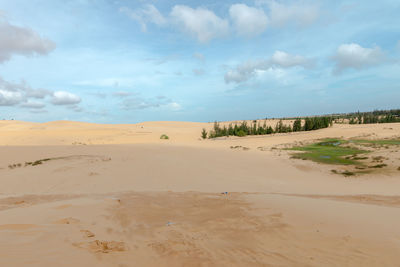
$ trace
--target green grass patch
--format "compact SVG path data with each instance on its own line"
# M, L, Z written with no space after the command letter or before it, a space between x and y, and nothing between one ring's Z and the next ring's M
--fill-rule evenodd
M353 140L349 141L357 144L366 145L376 145L380 146L391 145L400 145L400 140L392 139L385 139L381 140Z
M359 154L368 153L368 151L344 146L348 141L337 139L325 139L320 142L304 146L298 147L289 148L289 150L301 151L304 153L297 153L292 156L294 158L306 160L311 160L316 162L328 164L345 165L361 165L363 164L355 159Z

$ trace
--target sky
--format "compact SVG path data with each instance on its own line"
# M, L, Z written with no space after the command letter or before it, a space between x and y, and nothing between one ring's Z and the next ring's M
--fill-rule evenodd
M0 0L0 119L10 119L41 122L60 120L71 120L101 123L135 123L145 121L196 121L200 122L302 116L382 109L400 108L400 0L319 1L269 0L241 1L91 0Z

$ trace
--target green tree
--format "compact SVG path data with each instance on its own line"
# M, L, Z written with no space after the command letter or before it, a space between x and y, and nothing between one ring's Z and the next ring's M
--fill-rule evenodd
M247 133L242 130L239 130L237 134L237 136L242 137L247 135Z
M301 131L302 128L301 123L301 119L299 118L295 120L293 124L293 132Z
M205 128L203 128L201 134L201 135L203 139L206 139L208 134Z

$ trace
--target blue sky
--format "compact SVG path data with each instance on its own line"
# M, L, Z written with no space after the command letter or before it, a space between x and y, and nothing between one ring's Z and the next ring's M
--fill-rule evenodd
M375 1L282 1L276 0L234 1L180 1L76 0L63 1L51 0L0 0L0 118L31 121L72 120L106 123L131 123L143 121L173 120L194 121L235 120L271 117L298 116L379 109L400 108L400 1Z

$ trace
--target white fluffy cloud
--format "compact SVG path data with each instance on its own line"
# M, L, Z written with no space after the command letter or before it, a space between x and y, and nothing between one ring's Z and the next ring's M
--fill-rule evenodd
M289 68L299 66L299 67L308 68L313 66L313 60L304 57L299 55L292 55L282 51L277 51L268 59L264 59L253 61L248 61L243 63L239 65L235 68L227 71L224 77L226 83L234 82L239 83L246 81L256 74L259 70L260 71L270 70L274 68Z
M207 9L200 7L194 9L190 7L182 5L177 5L173 7L170 15L174 23L184 31L194 36L201 42L207 42L212 39L222 37L228 34L229 30L229 24L227 20L219 17L213 12Z
M298 25L302 26L306 26L314 22L318 18L319 14L319 7L316 5L312 5L304 3L284 4L280 3L276 1L270 0L265 1L262 0L257 3L265 3L268 7L270 11L269 14L270 21L272 25L280 27L292 22Z
M121 12L127 15L132 19L138 22L141 26L142 31L146 32L148 23L152 23L161 26L167 25L169 24L174 25L183 31L195 37L201 42L207 42L212 39L224 36L229 32L229 25L228 21L219 17L209 10L208 9L199 7L195 9L184 5L175 5L168 16L164 16L154 5L148 4L140 8L132 10L132 9L125 7L120 8L120 12Z
M24 108L28 108L32 110L36 110L43 109L46 105L45 103L32 100L33 99L41 99L45 100L46 97L51 97L52 104L57 105L75 105L81 102L80 97L68 92L54 92L50 90L40 88L38 89L33 89L23 81L19 83L10 82L3 80L0 76L0 106L19 106Z
M125 7L120 8L120 12L122 12L128 15L132 19L137 21L141 26L142 31L145 32L147 31L147 24L149 23L153 23L159 26L165 25L167 22L166 18L164 17L154 5L148 4L144 6L144 7L132 10L132 9Z
M276 51L272 56L270 61L272 65L278 66L283 68L287 68L297 66L309 67L312 65L312 61L302 56L298 55L291 55L285 52L281 51Z
M64 92L60 91L54 92L53 91L41 88L35 89L31 87L24 81L18 83L14 82L9 82L5 80L0 77L0 106L16 106L26 108L33 110L38 110L43 109L46 105L46 103L49 99L53 105L65 105L70 106L79 104L81 101L80 97L68 92ZM40 102L36 101L40 99Z
M69 92L61 91L57 91L53 93L52 100L51 99L52 104L57 105L75 105L80 103L81 102L81 98L78 96Z
M19 83L9 82L5 80L0 77L0 106L12 106L25 103L31 98L38 99L42 99L51 94L52 92L48 90L40 88L38 89L34 89L27 85L25 81Z
M246 36L254 36L262 33L266 29L268 22L268 18L262 9L254 8L255 7L250 7L244 4L235 4L230 7L229 12L232 21L239 35Z
M336 63L334 71L336 74L340 73L344 70L350 68L356 69L360 69L379 64L385 61L385 57L383 51L377 46L373 48L365 48L359 45L360 44L351 43L349 44L343 44L339 46L333 59Z
M80 107L76 105L81 102L81 98L78 96L68 92L58 91L56 92L49 90L41 88L35 89L31 87L24 81L18 83L14 82L9 82L0 77L0 106L15 106L25 108L29 108L31 112L35 111L36 113L42 110L46 107L46 102L50 101L54 105L65 105L70 108L74 108L76 112ZM36 101L40 99L40 102Z
M239 36L252 37L260 34L264 32L268 25L277 27L281 27L289 23L293 23L297 25L304 26L311 24L319 17L319 6L303 3L305 2L291 4L287 3L284 4L274 0L256 0L256 7L251 7L241 3L231 5L229 8L229 18L222 18L216 15L212 10L202 7L193 8L185 5L174 5L169 15L163 15L154 5L148 4L136 9L132 9L125 7L120 8L120 12L124 13L141 25L142 31L147 31L147 25L150 23L160 26L167 26L175 27L192 36L202 43L206 43L213 39L224 37L231 32L231 22L234 29Z
M0 106L11 106L19 104L24 98L21 92L19 92L3 90L0 89Z
M43 55L47 54L53 50L54 50L56 46L55 43L48 39L42 37L31 29L12 25L0 17L0 63L10 60L13 55L18 55L31 56L36 54Z

